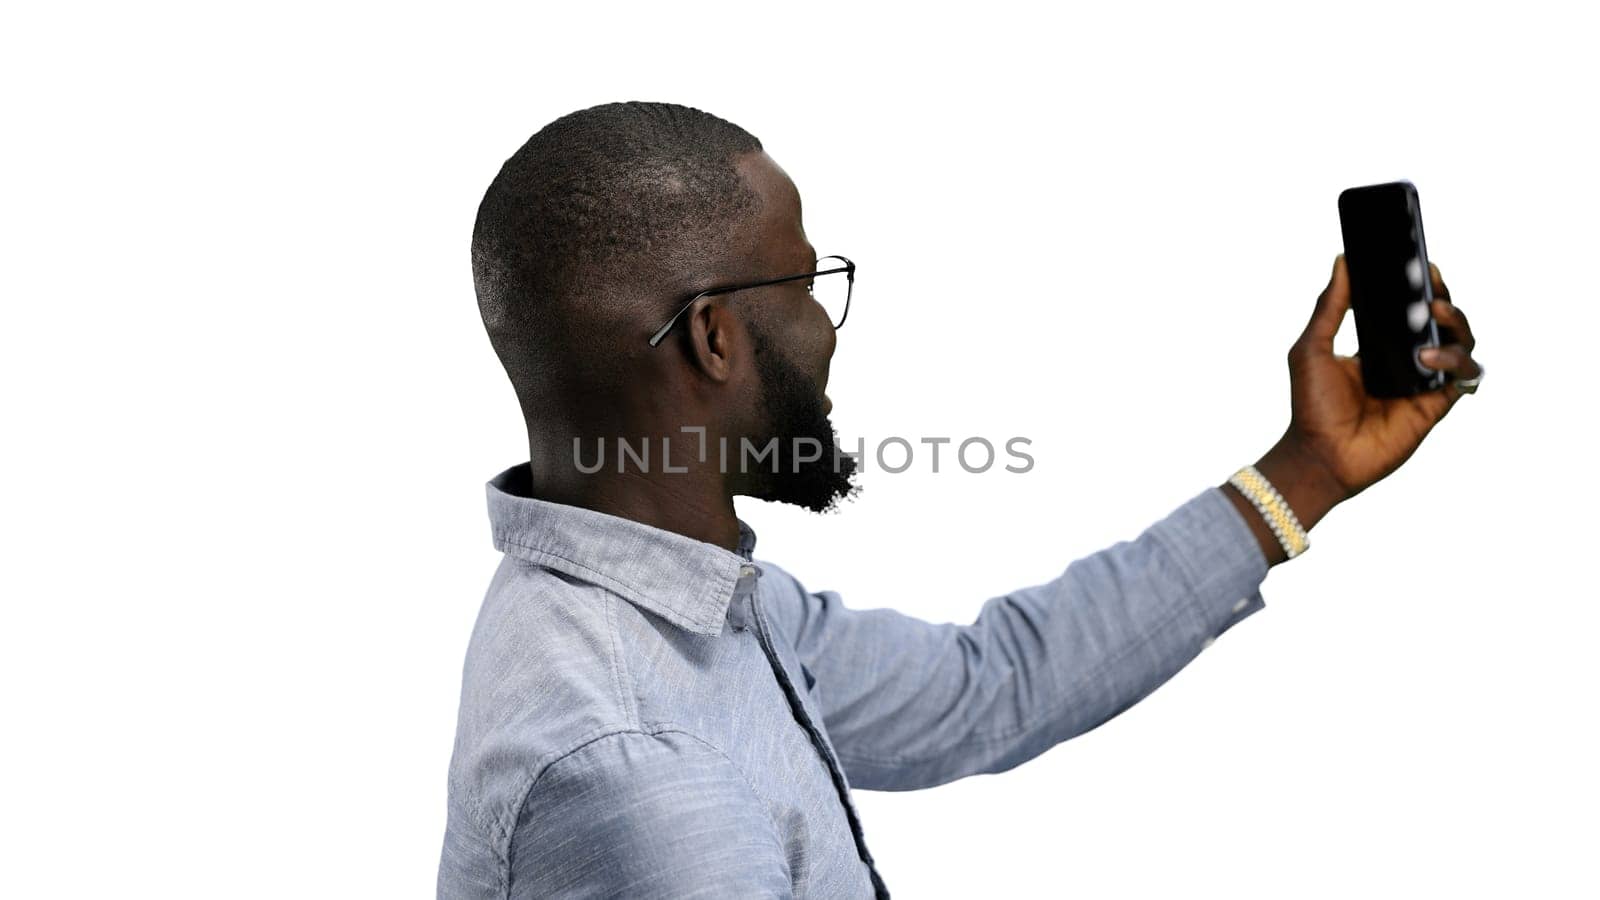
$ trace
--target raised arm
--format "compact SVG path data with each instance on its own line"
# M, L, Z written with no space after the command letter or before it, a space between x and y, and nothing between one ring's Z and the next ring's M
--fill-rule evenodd
M974 774L1005 771L1111 719L1165 682L1217 636L1264 605L1258 589L1269 567L1245 517L1219 488L1209 487L1136 537L1072 562L1057 579L988 600L972 624L933 624L890 609L850 609L831 591L809 592L797 582L792 603L773 603L773 612L815 679L823 721L853 787L906 791L934 786Z
M1138 536L1071 563L1058 579L988 600L972 625L931 624L889 609L848 610L834 592L809 593L800 585L773 610L815 678L824 723L853 784L867 789L904 790L932 786L977 773L1004 771L1114 717L1166 681L1218 635L1263 606L1257 586L1285 553L1249 500L1230 486L1208 488ZM1464 313L1454 305L1437 265L1429 264L1434 297L1430 308L1444 344L1419 360L1449 375L1445 387L1408 397L1380 398L1366 394L1358 359L1333 354L1333 340L1351 304L1349 274L1341 254L1307 324L1287 355L1291 386L1291 422L1283 437L1255 466L1278 490L1305 528L1402 465L1465 392L1475 391L1484 369L1472 356L1476 341Z

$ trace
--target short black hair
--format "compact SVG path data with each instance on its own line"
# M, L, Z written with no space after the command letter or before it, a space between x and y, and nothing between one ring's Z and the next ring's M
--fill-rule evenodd
M699 109L670 103L629 101L594 106L562 116L541 129L504 163L479 205L471 246L472 269L479 309L490 338L519 393L557 389L576 347L590 346L627 321L645 336L660 323L636 317L645 310L635 295L651 293L647 283L707 258L758 211L760 199L735 170L737 156L765 149L757 138L739 126ZM674 298L658 297L663 311Z

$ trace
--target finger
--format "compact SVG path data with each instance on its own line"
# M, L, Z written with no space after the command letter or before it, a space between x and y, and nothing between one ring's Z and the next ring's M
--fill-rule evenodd
M1441 331L1441 343L1460 343L1470 352L1475 348L1475 338L1472 334L1467 318L1460 308L1445 300L1435 298L1431 307L1434 318Z
M1349 291L1348 274L1343 253L1336 256L1329 284L1318 298L1310 320L1301 338L1302 344L1325 353L1331 353L1334 337L1343 321L1349 306Z
M1449 289L1445 284L1442 277L1442 273L1438 266L1430 261L1429 265L1433 294L1435 298L1443 299L1447 302L1452 302L1450 296Z
M1423 365L1446 373L1457 379L1472 378L1482 373L1481 366L1471 356L1469 351L1462 344L1451 344L1435 348L1426 348L1420 352L1418 358Z

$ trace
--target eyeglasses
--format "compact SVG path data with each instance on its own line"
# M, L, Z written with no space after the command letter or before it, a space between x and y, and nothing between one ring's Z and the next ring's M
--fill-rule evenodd
M748 289L803 279L815 279L828 275L842 273L846 276L841 290L838 278L807 285L813 298L826 310L835 329L841 328L847 314L853 287L855 264L843 256L833 255L819 258L817 271L737 285L718 287L699 292L688 300L649 340L650 347L657 347L674 325L695 302L702 297L730 293Z

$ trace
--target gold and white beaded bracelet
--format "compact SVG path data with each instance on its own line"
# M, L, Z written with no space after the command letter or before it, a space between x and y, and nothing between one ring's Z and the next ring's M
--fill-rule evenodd
M1269 526L1291 560L1309 548L1309 539L1294 513L1282 496L1264 476L1252 465L1247 465L1233 474L1229 480L1255 507Z

